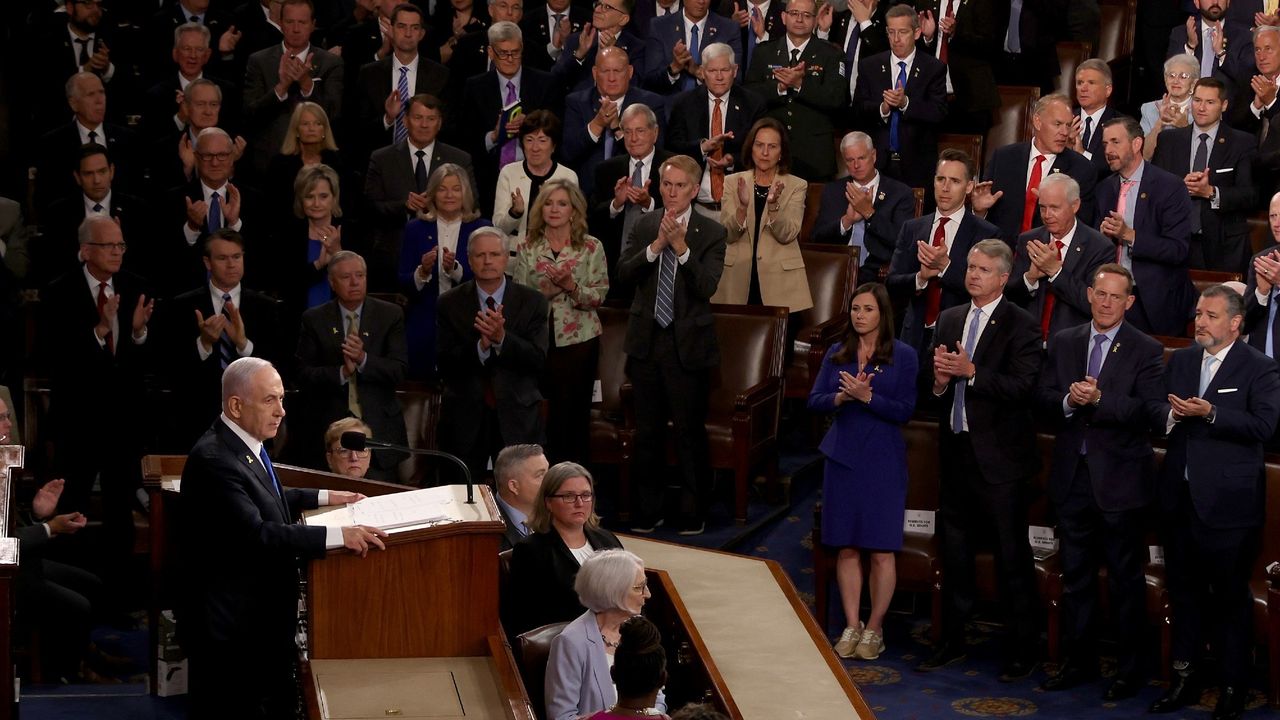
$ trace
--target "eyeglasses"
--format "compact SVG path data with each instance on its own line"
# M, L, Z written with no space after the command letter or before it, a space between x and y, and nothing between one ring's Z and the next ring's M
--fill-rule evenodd
M0 422L5 422L11 420L11 414L8 412L0 413Z
M631 589L638 593L642 593L649 590L648 589L647 579L646 581L637 585L633 585Z
M205 160L215 160L221 162L227 162L231 157L233 153L227 152L211 153L207 152L198 152L197 156Z
M599 0L593 3L593 8L599 10L605 10L615 12L620 14L624 14L622 10L611 6L604 2Z
M87 244L93 247L103 248L110 252L118 252L123 253L126 249L126 243L112 243L90 242L85 244Z
M1165 78L1171 80L1176 79L1187 80L1193 77L1190 73L1186 72L1165 72Z
M787 10L783 13L797 20L807 20L815 18L816 14L811 12Z
M557 499L567 504L575 504L579 501L584 504L592 501L594 496L592 492L585 492L581 493L562 493L551 495L550 497Z
M498 58L508 60L516 60L521 58L522 54L522 48L520 49L504 51L491 48L492 51Z
M359 450L353 450L339 447L341 448L336 448L330 449L330 453L349 458L359 458L361 459L369 457L371 452L369 449Z

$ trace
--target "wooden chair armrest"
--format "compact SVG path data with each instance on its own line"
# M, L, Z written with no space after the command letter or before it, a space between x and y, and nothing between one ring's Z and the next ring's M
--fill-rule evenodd
M633 396L634 392L633 386L629 381L623 383L619 389L620 403L623 413L623 428L635 429L636 425Z
M775 398L781 391L781 384L778 377L770 377L737 395L734 401L735 411L740 412L749 411L751 407Z

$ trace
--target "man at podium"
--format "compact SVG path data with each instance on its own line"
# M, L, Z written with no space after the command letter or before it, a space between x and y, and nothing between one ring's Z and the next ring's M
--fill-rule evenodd
M191 450L183 470L180 539L185 575L179 608L181 640L190 658L190 718L293 718L297 701L295 633L300 559L344 546L364 556L371 547L383 548L383 531L363 526L336 528L308 527L292 522L299 510L355 502L364 496L350 492L282 488L263 443L275 436L284 417L284 388L279 374L267 360L247 356L229 364L222 376L222 414Z

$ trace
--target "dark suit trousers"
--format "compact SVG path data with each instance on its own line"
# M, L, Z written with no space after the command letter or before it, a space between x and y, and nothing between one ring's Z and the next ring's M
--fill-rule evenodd
M691 370L682 367L678 356L673 328L662 329L654 325L651 355L644 360L628 358L627 374L632 383L637 426L635 440L633 469L638 498L634 507L643 521L662 517L664 491L668 485L680 487L680 513L704 518L710 501L711 475L706 427L709 399L708 373L705 369ZM668 473L666 463L666 427L668 417L671 421L678 468L675 474Z
M963 646L966 621L970 618L977 598L974 558L980 546L992 542L1001 607L1010 632L1006 640L1006 656L1023 658L1034 655L1038 642L1035 613L1037 603L1033 560L1028 539L1027 506L1023 484L1017 481L994 484L987 481L975 456L969 433L955 434L944 428L939 439L943 459L940 494L939 527L943 566L943 634L946 641Z
M1209 528L1198 517L1191 502L1188 483L1183 481L1174 511L1164 518L1166 563L1172 613L1172 659L1196 663L1201 659L1206 621L1216 621L1219 626L1209 640L1220 663L1220 681L1222 685L1246 686L1251 679L1252 623L1253 598L1249 585L1253 565L1260 549L1260 527L1222 529Z
M600 338L557 348L553 336L550 341L543 378L542 394L548 400L546 429L547 441L546 455L552 464L564 461L583 462L587 459L592 392L597 373Z
M299 698L296 671L296 650L291 637L285 636L278 642L267 643L263 638L251 645L233 642L203 642L197 650L189 652L190 704L190 720L225 720L230 717L245 720L275 720L295 717Z
M1145 549L1141 510L1105 511L1098 508L1087 462L1082 456L1066 500L1057 508L1059 520L1058 529L1063 577L1063 595L1061 625L1068 661L1086 668L1097 662L1094 628L1098 594L1097 582L1099 569L1104 561L1108 574L1108 590L1119 650L1117 673L1122 679L1134 676L1138 669L1139 652L1145 636Z

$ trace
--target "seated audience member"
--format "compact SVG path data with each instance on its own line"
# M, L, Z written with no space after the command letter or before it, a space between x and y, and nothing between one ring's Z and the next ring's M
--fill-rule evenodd
M437 140L444 121L442 102L434 96L424 94L411 97L405 116L407 127L406 139L374 151L370 157L364 183L365 217L376 228L372 256L373 267L371 279L378 290L395 288L395 273L404 226L426 207L425 189L432 172L445 162L458 165L467 171L475 197L474 172L470 156L465 151Z
M803 179L791 174L791 156L788 135L780 121L766 116L753 125L744 142L743 171L727 177L725 198L720 220L728 232L725 267L712 303L783 306L793 313L813 307L803 261L797 242L804 213L807 185Z
M629 85L634 74L626 52L619 48L605 48L597 53L592 75L595 82L593 88L568 94L565 103L565 133L562 157L564 161L578 172L581 189L588 195L592 194L596 166L622 151L621 114L630 106L636 104L646 105L657 115L659 124L659 146L661 146L662 127L665 123L666 102L663 96Z
M1074 110L1075 118L1072 125L1071 140L1072 149L1093 163L1099 180L1111 173L1102 138L1102 125L1121 114L1108 104L1113 90L1112 75L1109 65L1096 58L1085 61L1077 67L1075 75L1075 96L1077 105Z
M1191 93L1199 76L1199 64L1193 55L1180 54L1169 57L1164 64L1163 77L1166 91L1162 98L1144 103L1140 109L1140 123L1145 134L1144 157L1149 160L1156 150L1160 133L1165 130L1186 127L1191 121Z
M150 187L160 192L190 182L196 169L196 145L199 134L207 128L220 127L221 118L234 118L233 111L225 109L224 100L230 103L231 91L225 91L209 78L190 81L183 92L178 112L172 119L173 124L167 132L157 130L148 150L149 156ZM242 136L234 136L232 162L239 162L248 143Z
M480 217L466 172L459 165L443 164L433 172L425 192L427 204L420 216L405 227L398 267L399 289L409 300L406 317L410 377L435 378L437 361L436 340L437 307L439 295L472 278L471 270L461 258L467 258L467 240L476 229L491 225L488 219Z
M425 93L438 97L444 96L450 77L449 69L421 54L419 49L426 33L426 17L421 8L413 4L382 0L376 8L379 16L390 5L390 12L386 19L388 31L375 30L383 46L377 49L376 59L357 68L347 67L348 71L358 70L357 92L359 96L358 125L362 152L366 154L372 149L404 141L407 135L406 114L411 97ZM368 57L355 54L346 56L351 64L364 63ZM355 49L344 43L345 50Z
M523 60L526 66L549 72L560 56L569 37L580 32L591 19L591 10L585 4L573 3L568 0L548 0L542 3L531 4L519 23L528 48Z
M216 417L220 405L221 377L226 367L240 357L254 356L272 361L277 359L279 327L276 300L242 285L246 259L244 238L234 230L225 229L208 235L202 243L203 260L210 279L199 287L176 296L166 307L165 337L158 339L167 345L167 369L177 427L173 427L174 449L189 449Z
M227 95L238 97L238 93L232 86L210 76L206 76L205 70L212 56L209 28L200 22L184 22L169 30L166 40L166 57L172 57L174 64L155 80L146 92L143 122L148 137L165 136L183 128L186 124L183 114L182 98L190 83L199 79L207 79L214 83ZM235 117L237 113L231 112L228 117Z
M564 462L551 466L542 480L529 522L532 533L514 546L510 566L510 588L514 591L503 598L503 626L514 635L552 623L573 620L585 610L574 589L575 578L580 566L596 552L609 549L621 549L622 545L613 533L601 527L594 509L595 499L592 474L578 463Z
M254 172L261 174L275 150L283 144L294 105L305 99L321 105L332 122L338 118L343 95L343 62L340 57L311 44L311 34L315 27L314 8L311 0L284 0L281 15L282 44L254 52L248 57L243 88L245 129L254 138L251 157Z
M876 169L877 153L871 137L858 130L843 136L839 150L850 177L827 183L824 187L817 218L810 242L858 247L859 284L877 281L881 269L889 266L902 225L914 216L914 197L911 188L899 181L879 173Z
M541 292L509 280L505 272L510 258L501 231L491 227L480 227L467 238L467 258L474 278L457 286L440 296L437 307L437 362L444 385L440 429L440 447L466 460L474 478L482 478L490 458L506 445L541 441L544 432L539 408L543 398L538 386L548 350L548 302Z
M590 22L581 31L565 38L564 47L553 69L572 92L588 89L592 82L589 71L594 65L595 56L601 47L619 47L625 51L637 76L645 77L645 40L632 29L631 15L634 4L631 0L605 0L594 5Z
M537 110L521 118L518 138L523 154L523 161L506 164L498 174L495 193L493 223L507 235L506 247L513 254L518 244L524 240L528 223L528 208L544 183L554 180L564 180L577 185L578 175L573 169L556 161L554 155L561 142L562 125L554 114L545 110Z
M83 220L90 215L102 215L117 220L128 237L138 239L133 254L127 256L124 268L136 274L151 278L159 269L149 230L151 224L149 208L141 199L115 188L116 167L107 149L98 143L81 146L77 164L71 174L80 191L54 200L44 214L46 219L44 236L34 245L36 273L35 284L42 285L80 265L78 231Z
M367 424L354 417L346 417L335 421L329 425L324 434L324 443L328 470L333 473L356 479L363 479L369 470L371 459L371 450L367 447L361 450L350 450L342 447L341 440L343 434L347 432L361 432L368 438L373 438L373 431Z
M746 86L766 100L766 114L786 125L793 147L794 174L808 181L825 181L834 175L836 164L832 150L835 127L833 120L849 104L848 83L840 73L843 56L840 51L814 36L816 5L814 0L790 0L784 13L785 35L758 46L746 76Z
M1068 146L1072 120L1070 100L1065 94L1050 94L1036 102L1032 117L1033 135L1031 141L1011 144L996 149L985 169L983 182L976 185L971 199L973 212L999 228L1001 238L1012 245L1020 235L1041 224L1036 193L1043 179L1060 173L1075 179L1078 185L1081 205L1080 221L1091 225L1093 218L1094 192L1097 178L1096 171L1089 161Z
M630 300L630 291L620 286L615 288L618 261L630 248L630 234L636 222L646 214L662 208L662 195L660 191L660 167L673 154L655 147L659 130L657 116L646 106L637 104L629 107L623 112L621 125L627 152L604 161L596 167L595 193L593 201L592 232L603 244L610 284L608 298Z
M434 3L434 11L428 23L428 32L424 44L425 49L432 55L440 58L441 62L447 63L451 60L454 49L459 38L471 32L486 29L490 23L485 4L476 4L475 0L451 0L447 3Z
M494 206L494 198L490 194L503 168L521 160L521 145L519 137L523 116L548 108L562 92L550 73L522 66L523 43L520 28L513 22L497 22L488 28L491 69L467 80L462 93L461 114L454 120L460 122L459 134L465 138L465 147L472 157L479 175L475 180L482 193L479 204L486 209ZM513 112L512 107L519 107L519 113Z
M1196 83L1192 99L1193 124L1170 131L1162 136L1163 146L1154 153L1151 163L1183 179L1186 194L1191 198L1189 268L1234 272L1245 272L1251 254L1248 217L1259 203L1252 173L1257 144L1254 136L1227 126L1223 116L1228 107L1227 89L1218 78L1203 78Z
M864 127L874 127L875 146L883 151L877 154L879 171L912 187L928 187L937 154L937 133L947 115L947 65L928 53L916 51L916 43L921 36L920 20L910 5L895 5L885 14L890 50L861 59L853 104Z
M97 144L107 148L113 158L122 162L119 185L128 185L136 178L125 170L130 168L137 143L133 132L125 127L106 122L107 97L103 82L98 75L90 72L78 72L66 80L66 102L74 115L68 123L59 122L47 133L41 136L37 144L35 208L45 210L54 200L75 194L76 190L72 174L76 167L81 147L87 144Z
M339 172L343 166L335 136L328 117L323 108L315 103L305 100L294 108L282 144L269 161L265 185L270 194L267 199L270 212L274 213L277 223L287 223L292 199L292 186L303 168L325 165Z
M900 427L910 420L916 404L918 357L913 348L894 339L892 308L885 286L874 283L858 286L851 301L848 328L841 342L829 349L808 400L810 410L835 414L834 421L819 447L825 456L823 495L822 543L838 548L836 572L847 625L834 649L840 657L874 660L885 650L883 622L896 585L895 552L902 548L907 486L906 446ZM860 620L864 551L869 565L871 612L865 626Z
M495 498L506 527L501 550L508 550L530 534L533 510L538 492L549 465L541 446L534 444L519 444L506 447L500 451L494 461L494 479L497 490Z
M1191 202L1183 179L1143 160L1141 151L1143 136L1138 121L1122 116L1106 123L1102 129L1104 149L1112 174L1097 185L1095 216L1100 232L1115 244L1116 261L1134 274L1135 300L1125 318L1141 331L1154 335L1179 336L1185 334L1194 299L1194 291L1188 273Z
M517 249L511 280L540 291L550 307L546 327L551 338L543 370L542 393L547 400L547 455L554 461L588 457L588 440L593 386L598 374L599 338L603 331L597 310L607 295L609 284L604 250L599 240L588 234L586 200L574 183L554 179L544 185L533 203L528 235Z
M657 627L639 615L650 593L642 559L625 549L603 550L583 560L572 585L579 601L587 610L567 625L551 644L544 681L546 716L549 720L601 720L639 715L650 716L651 709L666 710L662 688L666 681L665 657ZM599 682L606 675L612 682Z
M703 58L701 48L712 42L721 42L730 46L735 57L742 56L741 33L739 27L732 18L710 12L710 0L683 0L681 11L653 19L646 42L644 72L639 75L645 88L663 95L672 95L697 88L702 72L700 66Z
M1114 245L1094 229L1076 220L1081 201L1078 183L1067 174L1052 174L1045 178L1038 190L1038 205L1043 224L1017 237L1011 281L1005 287L1005 295L1040 321L1042 341L1046 342L1058 331L1088 322L1090 315L1090 289L1096 269L1115 259Z
M303 312L297 350L299 400L304 409L302 416L315 425L309 437L320 439L319 428L348 415L361 419L372 428L377 439L402 446L407 445L407 432L401 408L395 394L396 388L407 373L407 355L403 314L396 304L367 296L367 270L363 257L346 250L336 253L328 265L328 275L336 299ZM393 478L402 456L392 453L380 453L372 459L371 479ZM308 459L318 457L320 450L313 445L302 449ZM305 427L299 436L308 437Z

